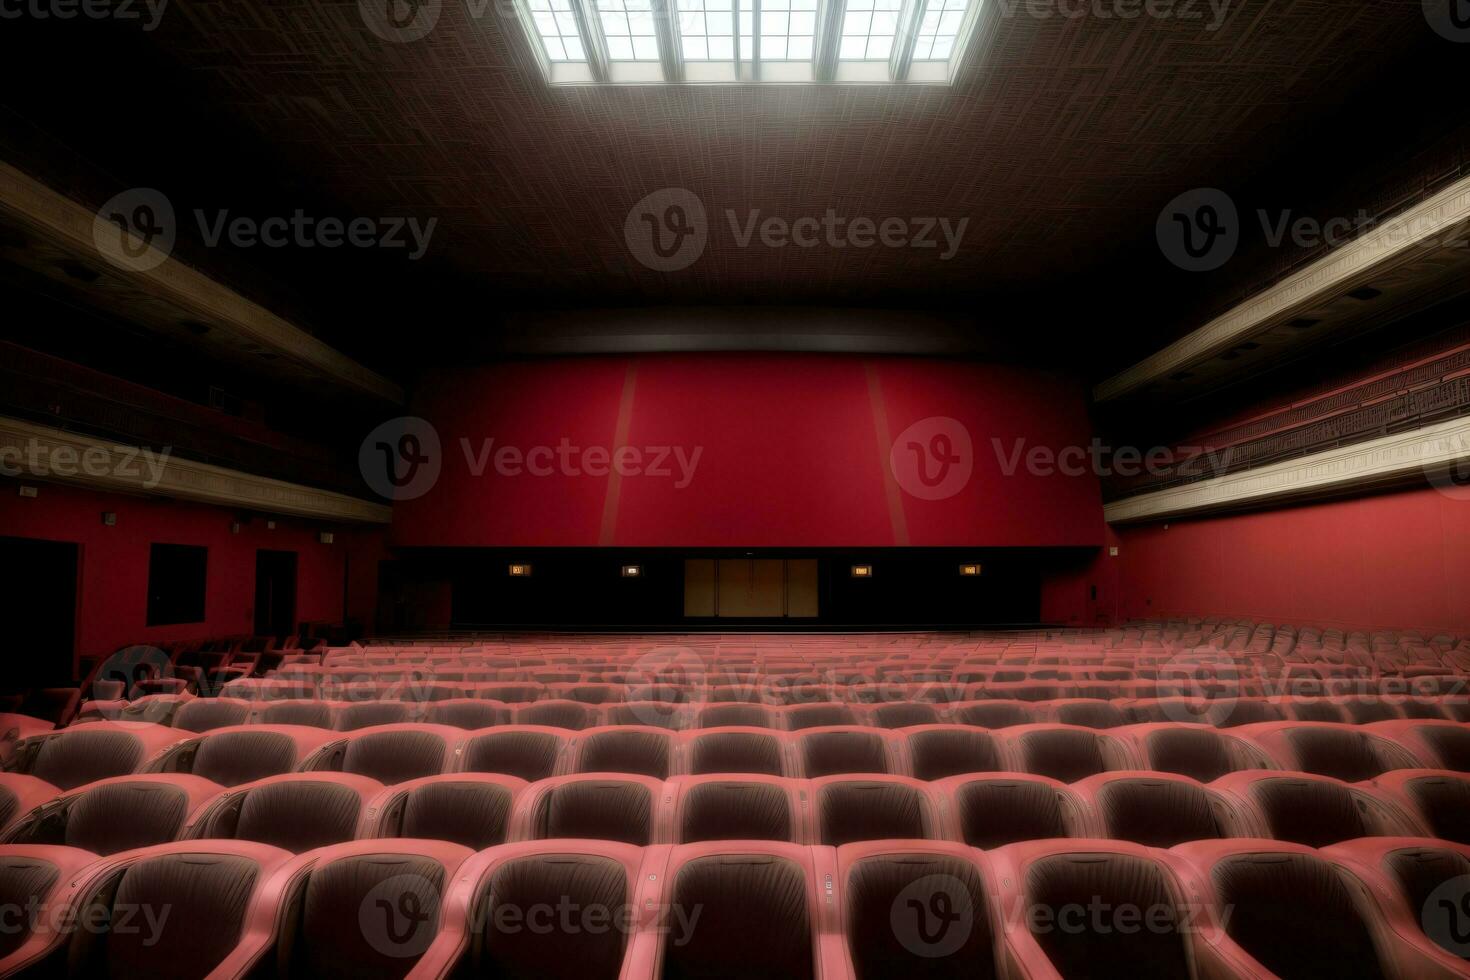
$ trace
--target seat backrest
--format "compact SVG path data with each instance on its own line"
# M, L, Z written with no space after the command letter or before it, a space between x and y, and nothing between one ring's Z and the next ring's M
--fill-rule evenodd
M793 731L819 727L858 724L858 718L850 705L839 703L819 703L791 706L784 711L787 729Z
M1357 782L1371 779L1392 768L1379 757L1367 735L1350 729L1334 728L1295 728L1287 736L1295 753L1300 771L1330 776L1348 782Z
M808 732L801 736L799 746L805 775L810 778L839 774L860 773L886 773L890 771L886 743L882 736L871 730L850 729Z
M940 719L939 709L933 704L922 702L895 702L876 705L871 709L872 724L882 728L893 729L938 723Z
M194 756L190 772L229 787L293 771L299 763L297 742L288 735L280 731L237 729L210 733L203 737Z
M1342 698L1336 699L1345 721L1355 724L1366 724L1400 718L1402 713L1393 702L1377 698Z
M356 853L318 862L312 869L299 904L299 916L291 931L291 940L284 951L286 977L338 980L386 980L403 977L428 947L438 929L446 876L444 864L424 854L387 852L381 853Z
M1384 862L1387 871L1398 888L1408 908L1416 913L1415 922L1429 939L1462 959L1470 959L1460 926L1466 913L1462 906L1467 892L1466 882L1470 882L1470 859L1460 852L1445 847L1409 847L1395 850L1387 855ZM1425 929L1424 925L1432 916L1447 925L1453 924L1456 929L1437 928Z
M989 921L985 890L979 873L972 863L946 854L901 854L868 856L853 864L845 878L846 940L858 980L913 976L930 980L989 980L997 975L995 942ZM931 933L929 914L938 909L944 917L944 929Z
M961 705L956 708L955 720L963 724L992 729L1002 729L1031 723L1035 721L1035 710L1030 704L1014 701L981 701Z
M233 950L242 936L251 895L260 875L259 865L245 856L218 853L167 853L136 860L87 900L89 923L104 922L104 928L83 930L74 936L68 956L70 968L79 976L142 976L182 980L205 976ZM139 927L138 910L169 910L168 914Z
M331 702L316 700L288 700L267 703L260 706L257 717L258 721L265 724L285 724L330 729L334 727L334 720Z
M1143 739L1148 768L1158 771L1188 776L1201 782L1209 782L1236 769L1222 736L1210 728L1178 725L1147 733Z
M1017 746L1023 771L1056 779L1062 782L1073 782L1108 770L1097 735L1090 731L1057 728L1029 731L1019 736Z
M1043 856L1026 869L1025 888L1029 908L1050 910L1050 915L1028 915L1032 936L1062 977L1123 976L1142 979L1191 977L1191 954L1181 926L1179 900L1166 870L1156 862L1132 854L1079 852ZM1138 910L1149 924L1148 929L1125 929L1101 916L1085 915L1068 917L1067 910L1097 908Z
M692 858L673 873L672 900L675 907L704 910L683 936L664 938L662 978L669 980L717 977L779 977L783 980L814 980L813 936L805 873L797 864L778 856L759 854L723 854Z
M391 700L371 700L337 703L333 721L338 731L355 731L365 728L411 722L418 707L416 703L395 699Z
M1106 780L1096 791L1097 807L1109 838L1129 841L1151 847L1168 848L1188 841L1214 839L1225 836L1213 808L1207 790L1191 781L1160 779L1138 776Z
M554 731L517 728L477 732L467 740L462 750L461 769L467 772L499 773L516 776L529 782L547 778L554 774L564 746L563 737Z
M246 724L254 706L249 700L221 698L197 698L186 701L179 705L172 717L172 723L175 728L193 732L203 732L218 728Z
M552 856L535 855L506 861L489 876L475 902L482 911L472 917L477 941L473 941L468 966L472 975L569 980L619 980L628 937L625 929L617 927L589 927L588 922L617 923L629 921L630 886L625 865L610 858L589 854L560 854ZM568 907L578 911L580 918L552 915L538 928L528 928L522 920L527 909ZM501 908L516 911L515 917L498 915Z
M508 837L514 795L510 787L458 775L421 780L408 791L397 826L387 836L451 841L477 851L504 843Z
M1210 870L1219 905L1233 912L1223 924L1229 937L1274 974L1284 977L1377 978L1389 975L1382 969L1369 929L1337 871L1330 864L1313 855L1291 852L1267 852L1224 857Z
M652 844L653 834L655 797L647 786L635 780L604 779L595 777L566 780L538 794L529 817L531 839L580 838L616 841L641 846Z
M389 726L381 729L361 732L348 741L341 771L364 775L389 785L440 773L446 768L448 747L445 736L440 732L409 727Z
M992 777L978 780L958 781L954 789L955 809L962 839L971 846L988 849L1022 841L1072 837L1057 788L1048 782L1039 779Z
M481 699L457 698L430 702L425 706L424 719L426 723L446 725L468 730L472 730L504 724L509 720L509 710L502 705Z
M1314 847L1320 847L1346 840L1372 835L1373 830L1360 811L1348 787L1332 781L1283 776L1258 780L1251 784L1251 797L1266 820L1273 838Z
M907 747L914 777L924 780L933 780L966 773L1002 771L1003 767L994 739L988 732L957 726L938 726L909 732L907 736Z
M522 705L516 711L515 720L517 724L556 727L579 731L595 724L595 709L585 704L568 700L552 700Z
M769 709L765 705L737 702L709 704L699 710L696 721L698 727L717 727L734 726L768 728L778 727Z
M1118 727L1129 723L1122 710L1110 702L1104 701L1074 701L1060 703L1054 708L1055 718L1060 723L1096 729L1104 729Z
M270 777L246 789L237 803L208 815L208 825L197 828L198 836L227 837L264 843L295 853L350 840L355 836L363 805L362 795L355 787L334 780L326 774L311 774L306 777Z
M1418 730L1419 736L1435 755L1434 762L1439 768L1460 772L1470 772L1470 728L1453 725L1426 725Z
M1342 711L1338 704L1327 698L1309 697L1292 697L1285 702L1284 709L1291 718L1298 721L1323 722L1343 722L1344 718Z
M1429 775L1409 780L1404 789L1437 838L1470 845L1470 778Z
M670 774L670 735L664 731L629 727L585 733L582 738L576 764L576 772L622 772L664 779Z
M143 746L125 730L86 731L74 729L43 739L29 773L65 791L101 779L132 773L143 761Z
M1283 720L1285 716L1279 705L1263 699L1253 698L1242 698L1226 705L1229 710L1221 710L1212 714L1215 725L1220 728L1231 728L1249 724Z
M80 793L68 809L63 844L102 855L158 844L173 840L183 826L193 801L188 787L162 779L131 779L101 783Z
M938 836L932 809L922 790L902 780L843 779L835 781L824 781L815 788L818 839L822 845L837 846L858 841L885 839L930 839Z
M794 825L790 797L782 785L754 780L700 780L691 784L684 794L678 834L679 844L713 840L755 840L796 841L798 832Z
M749 773L769 775L783 775L782 743L776 735L764 732L736 731L704 731L691 739L689 747L689 771L694 774L737 773Z

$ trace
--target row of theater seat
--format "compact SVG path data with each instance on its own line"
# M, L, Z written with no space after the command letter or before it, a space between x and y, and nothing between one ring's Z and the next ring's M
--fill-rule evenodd
M590 980L721 978L804 980L1027 977L1234 978L1438 978L1470 975L1460 909L1470 871L1470 847L1431 839L1400 837L1351 841L1321 849L1257 839L1202 841L1161 849L1108 840L1031 841L986 851L951 842L888 839L834 847L750 841L651 846L571 840L510 844L477 851L448 842L384 839L333 845L297 854L254 842L212 840L169 843L103 857L63 846L7 845L0 887L7 904L39 913L0 935L0 976L23 971L54 976L375 978L479 976ZM86 922L86 927L52 928L54 922Z
M230 786L188 773L146 773L102 779L65 791L34 776L0 773L0 843L65 845L102 855L182 839L242 839L298 852L358 838L398 837L449 841L477 850L509 842L558 838L598 839L640 845L744 839L832 845L887 838L949 840L987 849L1023 841L1059 838L1109 838L1162 847L1199 840L1254 836L1316 846L1370 836L1431 836L1470 845L1470 774L1407 768L1356 784L1308 773L1254 770L1231 773L1206 783L1182 775L1134 771L1105 772L1068 785L1048 777L1015 773L968 773L928 782L904 776L870 774L798 779L749 773L659 778L619 773L584 773L529 781L497 773L446 773L390 784L355 773L324 771L281 774Z
M1271 722L1224 730L1189 724L1152 723L1105 730L1046 724L991 730L959 725L924 725L901 729L838 725L787 733L745 726L672 732L649 726L608 726L577 732L542 726L504 726L473 730L426 724L383 725L345 732L291 725L230 726L199 734L148 723L96 722L21 740L8 767L66 789L105 778L139 772L189 772L227 786L293 771L335 770L369 776L387 784L448 772L493 772L531 780L583 772L619 772L656 778L740 772L801 778L846 774L891 774L931 780L973 772L1023 772L1071 783L1110 770L1146 770L1177 773L1206 782L1231 772L1266 769L1307 772L1357 782L1397 769L1430 768L1470 772L1470 724L1442 721L1400 720L1360 726L1315 722Z

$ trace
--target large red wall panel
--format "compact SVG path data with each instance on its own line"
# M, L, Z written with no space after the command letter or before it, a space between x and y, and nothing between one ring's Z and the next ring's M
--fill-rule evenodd
M1031 472L1024 464L1008 473L1006 462L1018 449L1085 447L1092 438L1081 384L1039 372L957 361L818 355L707 355L584 358L514 363L439 373L420 384L414 412L434 425L442 451L442 469L431 491L395 502L392 544L406 546L838 547L1099 545L1104 534L1096 475ZM638 454L619 472L549 461L546 451L559 446ZM491 452L511 446L516 460L540 446L543 476L489 466L474 472L491 438ZM946 472L933 450L955 463L955 477L930 493L902 467L916 453L936 480Z

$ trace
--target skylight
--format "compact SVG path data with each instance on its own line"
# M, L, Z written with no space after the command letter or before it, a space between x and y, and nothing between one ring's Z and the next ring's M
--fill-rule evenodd
M739 83L950 83L961 61L982 0L515 0L537 59L552 84Z

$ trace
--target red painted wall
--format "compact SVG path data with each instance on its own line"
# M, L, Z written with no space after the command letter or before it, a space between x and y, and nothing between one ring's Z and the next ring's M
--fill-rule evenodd
M434 424L441 443L442 470L432 491L395 504L391 542L407 546L849 547L854 546L1096 546L1103 542L1100 496L1095 475L1030 474L1024 464L1008 476L992 440L1009 456L1020 439L1024 449L1086 446L1092 437L1081 384L1044 373L958 361L813 355L735 354L587 358L526 362L444 372L420 383L414 411ZM465 453L478 458L487 438L525 453L535 447L637 447L649 465L658 446L700 453L688 485L680 488L678 457L668 457L669 476L631 475L572 473L558 462L550 475L506 474L491 464L476 476ZM970 437L972 476L953 495L930 500L889 463L894 441L945 450L947 456L965 456L957 442L935 444L934 416L954 419ZM927 455L934 478L946 472Z
M132 643L158 643L202 637L253 633L254 625L255 555L258 548L298 552L297 620L305 622L340 622L343 618L344 557L353 534L381 537L381 532L335 530L335 544L321 545L317 535L328 527L317 523L278 518L275 530L267 530L265 518L257 517L232 535L233 510L166 500L109 494L54 484L39 483L37 499L19 498L14 481L0 484L0 535L71 542L81 545L77 647L80 655L107 653ZM146 627L146 595L150 546L153 542L208 546L205 622L161 627ZM100 517L106 510L117 514L116 526L105 526Z
M1125 618L1218 615L1248 617L1279 623L1332 625L1343 627L1470 631L1470 503L1427 489L1256 513L1118 529L1118 613Z

